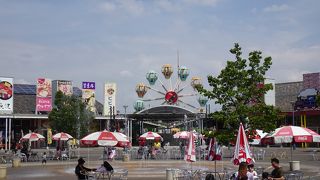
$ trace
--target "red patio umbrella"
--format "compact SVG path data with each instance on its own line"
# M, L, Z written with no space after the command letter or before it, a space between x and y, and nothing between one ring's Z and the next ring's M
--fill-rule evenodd
M120 133L114 132L110 132L105 130L103 131L95 132L88 135L81 139L80 142L85 145L91 145L108 146L115 146L122 147L127 146L130 144L129 140Z
M238 165L242 162L247 162L245 163L250 164L254 163L254 160L251 154L248 141L242 124L241 122L239 128L238 132L237 139L235 147L234 155L233 160L234 165Z
M55 140L60 141L58 140L65 141L66 141L73 138L72 136L67 133L61 132L59 133L58 133L52 136L52 139Z
M150 132L147 132L143 134L139 137L139 140L162 140L162 137L157 133L149 131Z
M320 135L313 131L307 128L296 126L284 126L279 128L278 128L274 131L275 132L266 137L269 138L273 138L275 143L292 143L293 141L299 143L305 142L306 143L316 142L320 142Z
M303 143L320 142L320 135L313 131L307 128L296 126L285 126L278 128L272 133L266 136L264 141L268 140L277 144L282 143L291 143L291 146L294 142L299 143ZM293 147L291 147L291 161L293 159L292 155L292 151Z
M46 138L40 134L32 132L33 133L29 133L23 136L20 140L21 141L34 141L43 140Z

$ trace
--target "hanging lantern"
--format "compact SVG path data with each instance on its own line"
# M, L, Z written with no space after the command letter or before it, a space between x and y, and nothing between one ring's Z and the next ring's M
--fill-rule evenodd
M196 86L201 85L202 85L202 82L200 77L192 77L191 84L191 85L194 89L195 90L196 90Z
M200 106L201 107L207 106L206 105L208 101L208 98L202 95L200 95L198 99L198 102Z
M165 78L168 79L170 78L173 72L173 69L171 65L170 64L166 64L162 66L162 72Z
M154 71L149 71L146 75L146 79L147 79L150 85L154 85L156 82L158 78L157 75L158 74Z
M144 101L140 100L137 100L134 104L134 108L136 112L138 112L144 109Z
M183 66L181 66L178 71L179 77L181 81L186 81L186 80L189 75L189 69L187 67Z
M136 87L136 92L138 96L138 97L143 98L147 91L147 85L146 87L143 83L139 83Z

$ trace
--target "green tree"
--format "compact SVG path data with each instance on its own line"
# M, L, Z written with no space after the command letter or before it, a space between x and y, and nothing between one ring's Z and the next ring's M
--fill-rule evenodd
M87 110L85 105L79 97L73 95L71 96L64 95L60 90L56 94L54 103L55 105L52 111L50 112L49 117L50 126L55 130L59 132L66 132L74 137L79 138L86 134L90 131L90 127L93 123L94 117L93 113Z
M235 57L235 61L227 61L226 67L222 69L219 75L215 77L211 75L208 76L208 82L211 88L206 90L202 85L199 85L195 88L202 94L215 101L215 103L221 105L221 110L213 113L211 115L213 119L223 123L225 128L216 132L215 135L220 141L227 142L233 138L239 126L239 122L241 122L247 127L251 129L260 129L267 132L275 130L279 114L279 110L272 106L266 105L264 102L264 94L273 88L271 84L263 84L265 79L265 74L270 69L272 62L272 57L267 57L263 59L260 51L254 51L249 53L248 60L241 57L242 53L241 48L237 42L234 47L230 51Z
M317 106L320 107L320 94L319 92L316 98Z

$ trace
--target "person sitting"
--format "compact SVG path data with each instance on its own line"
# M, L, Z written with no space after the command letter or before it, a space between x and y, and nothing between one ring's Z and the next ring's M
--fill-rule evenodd
M248 173L248 168L246 163L245 162L242 162L239 164L239 168L237 173L236 171L234 178L235 176L235 180L253 180L254 178L252 174Z
M84 166L85 160L83 158L79 158L78 160L78 164L75 169L75 174L77 175L78 179L79 180L83 180L88 179L88 177L87 173L90 171L96 171L96 169L91 169Z
M248 173L252 175L254 178L258 177L258 175L256 171L254 169L254 164L249 164L248 167Z
M262 180L268 180L269 176L269 173L267 172L263 172L262 175Z
M277 158L272 158L271 160L271 164L274 169L271 173L271 177L269 177L269 180L283 180L285 179L283 175L283 171L281 166L280 168L279 161Z
M205 178L205 180L215 180L215 178L213 174L207 174Z

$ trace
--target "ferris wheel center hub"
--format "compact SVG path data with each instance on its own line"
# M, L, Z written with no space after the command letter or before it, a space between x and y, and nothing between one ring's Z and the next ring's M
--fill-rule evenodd
M168 91L165 95L165 99L169 104L173 104L177 102L178 98L178 94L176 92L172 91Z

